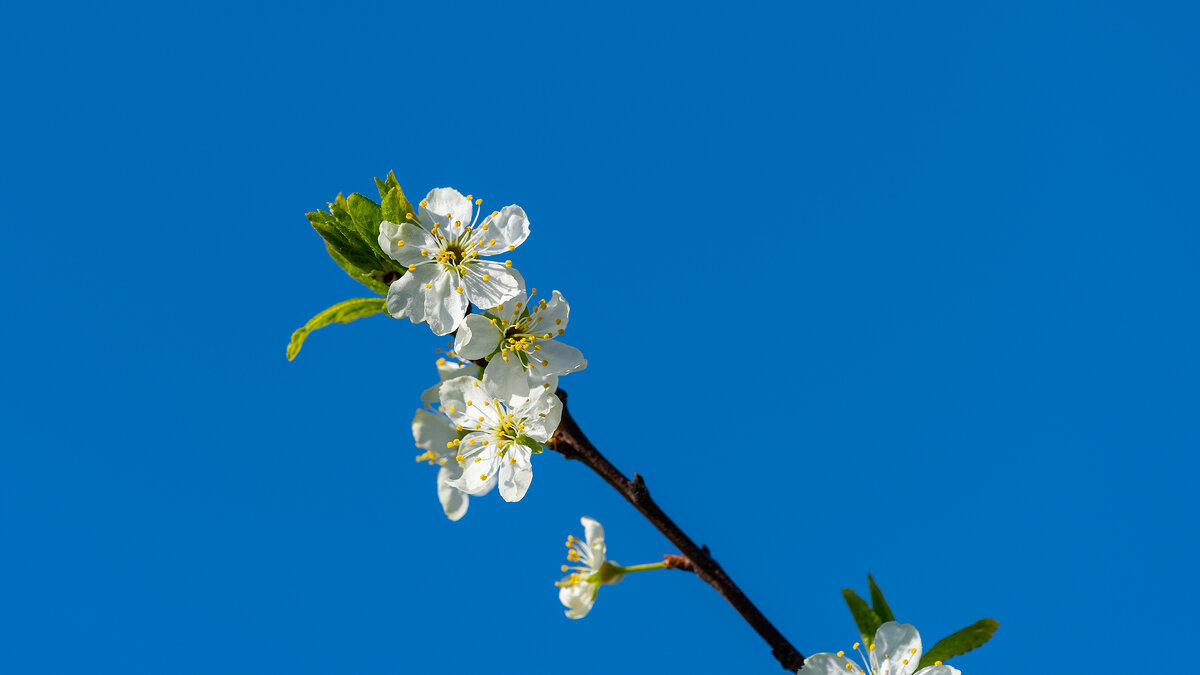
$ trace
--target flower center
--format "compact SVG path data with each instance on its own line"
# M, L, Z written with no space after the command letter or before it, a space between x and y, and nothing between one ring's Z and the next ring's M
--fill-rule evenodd
M466 255L462 244L456 241L449 244L436 254L435 258L437 262L448 265L452 267L456 267L465 259Z

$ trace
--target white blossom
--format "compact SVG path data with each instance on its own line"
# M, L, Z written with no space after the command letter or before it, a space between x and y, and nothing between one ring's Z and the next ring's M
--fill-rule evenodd
M582 618L588 614L594 603L600 585L619 583L625 575L618 564L606 560L606 548L603 528L599 522L589 517L581 517L581 523L585 529L585 541L569 535L566 544L568 548L568 560L576 565L562 565L562 571L571 573L555 584L559 587L559 599L567 609L565 613L567 617L574 619Z
M444 382L440 389L441 407L459 431L466 431L465 436L455 442L458 452L456 459L463 469L461 477L449 483L464 491L473 492L490 481L498 479L501 496L508 502L520 501L532 481L531 455L541 452L541 444L546 443L557 428L562 414L562 405L555 394L540 387L521 396L502 397L491 390L489 383L470 376L463 376Z
M381 248L391 258L407 268L405 273L389 287L386 304L388 313L397 319L407 317L414 323L426 322L436 335L446 335L457 329L471 303L484 307L492 307L511 299L518 293L522 281L509 260L500 262L482 259L514 250L529 234L528 220L522 208L513 204L493 212L479 223L476 208L482 200L474 201L452 188L435 188L420 202L417 217L409 214L410 222L400 223L381 222L378 240Z
M555 339L565 332L569 317L569 305L556 289L548 302L544 297L534 302L535 289L527 296L523 287L515 297L481 313L468 315L459 327L455 341L455 353L465 359L490 358L484 375L494 384L496 392L505 396L517 395L549 382L551 390L557 387L557 376L586 368L586 360L577 348L560 343Z
M457 521L466 513L468 506L468 495L484 495L496 485L496 480L487 481L470 491L465 491L451 484L462 476L462 469L457 461L453 460L456 450L457 432L454 426L446 417L418 409L412 423L413 436L418 448L425 449L425 453L416 457L417 461L427 461L432 465L439 466L436 483L438 498L447 517L452 521Z
M437 494L447 517L454 522L466 514L468 506L468 494L484 495L495 486L495 481L490 481L472 493L463 492L449 483L461 477L462 469L454 459L457 453L456 442L460 434L446 416L418 409L413 420L412 430L416 446L426 452L416 457L417 461L425 461L440 467L437 476ZM441 358L436 362L441 381L468 374L479 375L481 368L473 364ZM422 398L428 408L430 403L438 400L437 394L441 382L422 393Z
M890 621L881 625L875 634L874 643L868 649L868 656L863 658L866 670L857 663L845 657L845 652L815 654L807 658L799 673L818 675L906 675L962 675L956 668L940 663L917 670L923 652L920 636L914 626ZM859 649L859 643L855 643L854 649Z

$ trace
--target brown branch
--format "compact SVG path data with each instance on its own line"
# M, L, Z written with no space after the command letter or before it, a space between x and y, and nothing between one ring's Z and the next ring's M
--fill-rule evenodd
M604 457L587 438L570 414L566 404L566 392L560 389L557 394L563 403L562 420L548 446L568 459L582 461L619 492L662 533L684 556L665 556L669 565L673 557L687 562L694 573L723 596L770 646L773 654L784 669L794 672L804 664L804 657L766 618L729 577L708 552L707 547L699 546L672 521L653 500L641 476L635 473L633 480L629 479Z

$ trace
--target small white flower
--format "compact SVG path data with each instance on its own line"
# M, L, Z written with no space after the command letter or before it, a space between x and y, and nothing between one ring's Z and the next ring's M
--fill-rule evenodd
M412 423L412 431L417 447L427 451L416 457L417 461L427 461L432 465L440 466L437 476L437 493L445 514L453 522L464 516L468 508L468 495L480 496L490 491L496 484L495 480L485 482L474 490L466 492L451 484L462 476L462 469L457 461L453 461L456 451L456 442L459 436L453 424L445 417L418 409Z
M416 446L426 451L415 459L439 466L437 477L437 494L447 517L454 522L466 514L468 506L468 494L484 495L495 486L495 480L490 481L471 493L463 492L449 483L461 477L462 469L454 459L457 453L456 442L460 435L453 424L444 416L418 409L411 425ZM437 367L441 381L466 374L478 375L482 369L473 364L443 359L437 360ZM428 404L438 400L437 394L441 382L422 394L422 400Z
M505 396L518 395L535 387L548 384L547 389L554 390L557 385L557 377L586 368L586 360L578 349L556 341L565 331L569 317L569 305L556 289L550 298L531 302L523 287L515 297L483 312L467 316L459 327L455 342L455 353L465 359L490 358L485 373L499 394ZM534 288L530 296L537 295Z
M869 657L864 657L864 662L868 663L866 670L844 656L844 652L815 654L807 658L799 673L818 675L883 675L916 675L962 675L956 668L939 663L916 670L923 653L920 636L914 626L890 621L881 625L875 634L874 643L868 649ZM854 649L859 649L859 643L855 643Z
M525 494L532 480L531 456L541 452L540 444L546 443L559 425L563 407L556 395L539 387L536 391L527 391L525 396L513 396L501 401L500 395L491 391L489 383L470 376L463 376L444 382L440 389L441 407L459 431L467 432L456 444L458 452L456 458L463 470L460 478L450 481L451 485L472 493L490 481L498 479L501 496L508 502L519 501Z
M515 297L521 285L520 277L512 268L511 260L500 262L481 259L514 250L529 234L528 220L522 208L513 204L493 212L479 224L475 208L482 200L474 201L452 188L435 188L420 203L415 221L398 224L385 221L380 224L379 245L388 256L408 269L402 277L391 284L386 301L387 311L395 318L407 317L414 323L427 322L436 335L445 335L457 329L471 302L481 307L492 307Z
M561 569L565 572L572 571L569 575L555 584L560 587L559 594L560 601L568 608L565 613L568 618L579 619L587 615L594 603L600 585L620 583L625 574L615 562L607 561L603 527L594 518L582 517L581 522L585 529L585 542L569 535L566 544L569 549L568 560L576 565L563 565Z

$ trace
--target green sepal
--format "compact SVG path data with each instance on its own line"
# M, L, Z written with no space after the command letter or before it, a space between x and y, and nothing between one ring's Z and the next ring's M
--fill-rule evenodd
M875 633L883 622L873 609L851 589L842 589L843 596L861 635L864 644L869 648L873 644Z
M542 445L528 436L524 435L520 435L516 440L516 442L530 449L535 454L542 452Z
M588 583L602 585L610 584L614 585L622 581L626 573L624 568L610 561L605 561L597 571L584 580Z
M896 620L881 590L873 578L872 575L868 574L872 609L882 622L887 622Z
M309 333L313 331L333 323L346 323L381 312L385 310L385 300L381 298L356 298L339 303L324 310L316 315L303 326L293 333L287 351L287 357L289 361L293 360L300 350Z
M955 656L961 655L981 646L991 639L999 624L995 619L983 619L940 640L924 653L918 665L918 669L931 665L938 661L945 662Z

